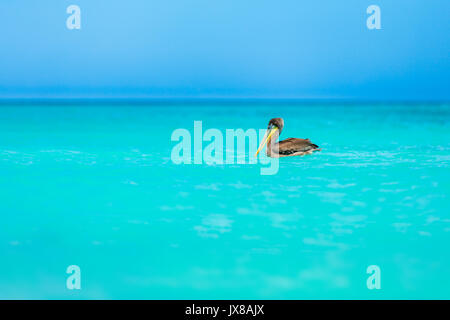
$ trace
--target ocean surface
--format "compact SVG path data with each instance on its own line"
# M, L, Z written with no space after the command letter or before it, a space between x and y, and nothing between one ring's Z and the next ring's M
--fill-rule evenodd
M274 104L138 104L0 105L0 298L63 299L450 299L450 104L348 104ZM203 129L264 129L272 117L283 117L286 123L280 139L291 137L309 138L323 150L310 156L281 158L276 175L261 175L261 164L174 164L170 156L176 143L170 140L175 129L184 128L193 132L194 120L202 121ZM66 268L75 264L81 269L81 290L68 290ZM381 289L368 290L366 269L372 264L380 268ZM246 158L256 150L235 156Z

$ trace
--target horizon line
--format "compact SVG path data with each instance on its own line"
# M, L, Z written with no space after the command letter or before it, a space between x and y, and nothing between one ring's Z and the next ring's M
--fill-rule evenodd
M371 104L449 104L450 100L436 99L373 99L369 98L365 99L337 98L281 98L229 97L181 97L177 98L171 97L146 98L130 97L116 97L112 98L102 97L74 97L70 98L66 97L25 97L4 98L0 97L0 105L11 104L31 104L35 105L48 104L108 104L159 104L206 104L210 103L215 104L239 104L237 103L252 104L258 103L263 104L272 104L276 103L289 104L359 104L357 103Z

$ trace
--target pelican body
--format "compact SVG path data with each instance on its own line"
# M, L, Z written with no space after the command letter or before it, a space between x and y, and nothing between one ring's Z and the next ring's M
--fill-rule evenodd
M277 142L276 142L284 126L284 120L281 118L274 118L269 121L267 131L255 155L255 158L261 150L265 145L267 146L266 151L266 156L275 158L279 157L296 156L301 156L314 153L321 150L317 145L313 143L308 139L290 138Z

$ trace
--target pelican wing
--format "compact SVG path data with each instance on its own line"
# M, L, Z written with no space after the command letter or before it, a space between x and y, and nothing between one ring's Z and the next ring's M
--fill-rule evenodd
M297 153L303 153L318 150L319 147L308 139L290 138L288 138L278 143L278 149L279 147L278 153L281 155L289 155Z

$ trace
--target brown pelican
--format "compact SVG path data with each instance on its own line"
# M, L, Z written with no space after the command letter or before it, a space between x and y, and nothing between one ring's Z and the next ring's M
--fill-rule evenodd
M317 145L312 143L309 139L289 138L281 141L277 143L277 140L284 126L284 120L281 118L272 118L269 122L266 134L263 138L261 143L254 157L256 157L266 143L267 145L266 154L270 157L300 156L313 153L321 150Z

